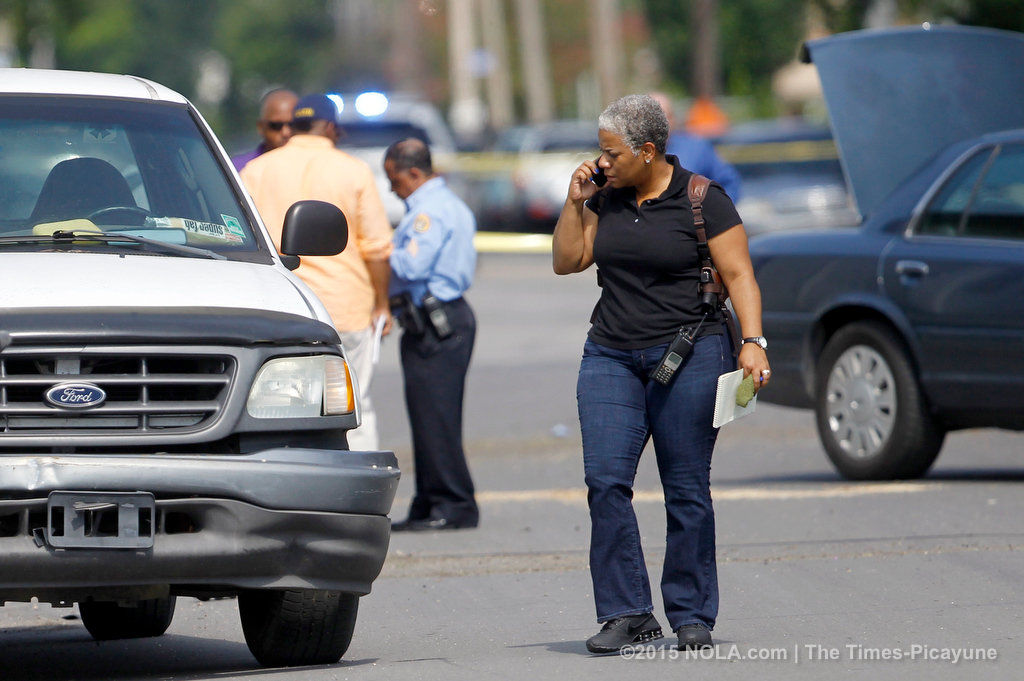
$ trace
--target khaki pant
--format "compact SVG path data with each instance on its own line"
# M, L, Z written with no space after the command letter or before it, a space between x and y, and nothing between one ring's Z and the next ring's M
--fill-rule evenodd
M369 327L364 330L339 333L347 357L350 369L355 374L361 415L361 424L359 428L349 431L347 435L350 451L374 451L379 449L379 440L376 422L376 415L370 395L370 386L372 381L374 366L372 360L373 328Z

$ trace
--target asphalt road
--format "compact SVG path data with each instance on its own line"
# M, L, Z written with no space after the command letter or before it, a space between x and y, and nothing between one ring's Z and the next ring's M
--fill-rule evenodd
M1024 494L1024 434L975 430L951 435L932 473L918 482L852 484L837 478L817 443L810 413L760 404L755 414L722 429L713 467L722 607L711 659L679 659L665 638L632 658L589 656L582 642L596 631L587 562L589 532L574 397L575 373L591 307L598 296L592 272L560 279L551 274L547 256L486 254L470 299L478 314L480 332L469 383L466 410L467 447L482 509L482 526L474 531L394 536L387 564L372 593L362 600L354 642L340 665L296 670L261 670L243 644L235 601L181 599L170 632L161 638L98 644L90 640L73 610L13 603L0 611L0 668L3 679L407 679L447 681L486 679L571 679L589 677L732 679L823 679L853 673L877 679L1021 679L1024 666L1024 587ZM405 470L394 515L403 518L412 491L410 457L394 338L387 340L374 389L384 445L395 449ZM653 582L659 579L665 523L653 457L647 456L638 471L635 501ZM665 623L657 593L654 610Z

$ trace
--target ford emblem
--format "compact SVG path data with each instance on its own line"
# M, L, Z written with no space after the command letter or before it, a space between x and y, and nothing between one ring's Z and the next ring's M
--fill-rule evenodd
M50 404L57 407L67 409L82 409L93 408L103 404L107 396L104 390L95 385L84 383L62 383L51 387L44 394L45 400Z

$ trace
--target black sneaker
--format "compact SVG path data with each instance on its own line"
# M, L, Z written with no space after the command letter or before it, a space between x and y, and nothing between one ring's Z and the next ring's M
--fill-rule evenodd
M679 627L676 631L678 638L677 649L681 650L688 649L699 649L713 647L712 639L710 631L704 626L700 624L690 624Z
M617 652L628 645L646 642L662 638L662 630L652 613L622 617L605 622L601 631L586 641L586 648L593 653L608 653Z

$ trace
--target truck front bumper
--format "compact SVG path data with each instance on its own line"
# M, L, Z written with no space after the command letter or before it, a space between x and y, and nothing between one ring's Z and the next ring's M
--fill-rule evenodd
M0 599L21 600L35 595L45 600L78 600L85 594L135 587L169 588L172 593L189 593L205 590L229 592L247 588L316 588L366 594L382 568L390 537L389 513L400 475L393 452L359 452L282 448L245 455L105 455L64 454L0 455ZM57 547L46 541L48 496L52 492L140 492L154 495L153 542L149 548Z

